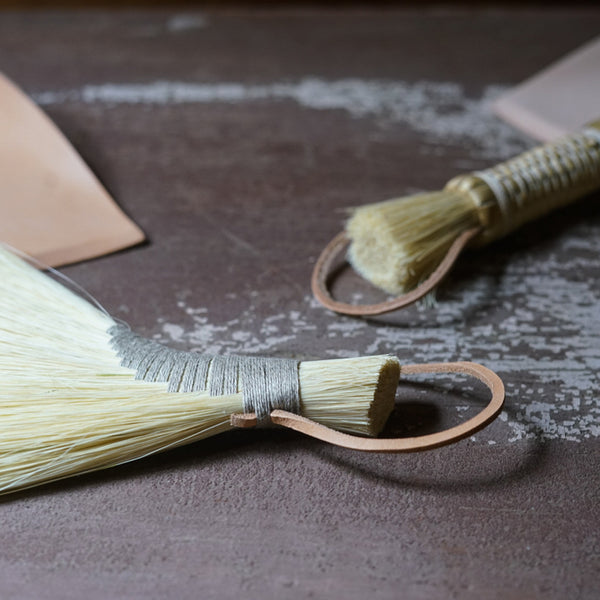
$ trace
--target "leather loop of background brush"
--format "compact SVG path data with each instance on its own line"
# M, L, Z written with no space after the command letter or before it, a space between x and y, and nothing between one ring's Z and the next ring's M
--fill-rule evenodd
M430 276L421 284L406 294L384 302L372 304L352 304L334 300L328 288L328 280L334 261L348 246L350 241L346 233L342 232L332 239L322 252L317 261L313 271L311 285L314 296L321 304L332 311L348 315L359 316L371 316L385 314L405 307L417 301L435 288L448 273L459 255L468 243L481 232L483 228L477 227L463 232L453 243L448 250L444 258Z
M410 438L366 438L343 433L319 424L296 414L281 410L276 410L271 413L271 422L335 445L351 449L370 452L413 452L436 448L455 442L470 436L484 427L499 415L504 403L504 386L499 376L491 370L476 363L464 362L436 363L417 365L406 365L401 367L401 374L444 373L456 373L472 376L486 385L492 393L491 399L486 407L474 417L463 423L442 432ZM256 416L252 413L231 415L231 424L236 427L253 427L257 425Z

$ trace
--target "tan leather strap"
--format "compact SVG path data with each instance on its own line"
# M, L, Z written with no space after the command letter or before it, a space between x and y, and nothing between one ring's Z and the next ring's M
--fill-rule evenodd
M490 401L486 407L474 417L459 425L444 431L427 435L409 438L392 438L388 439L360 437L340 432L317 423L304 417L282 410L271 411L271 422L298 431L331 444L357 450L372 452L412 452L436 448L461 440L471 435L484 427L497 417L501 410L504 402L504 386L499 376L491 370L476 363L464 362L455 363L435 363L419 365L406 365L401 367L401 373L408 374L431 373L458 373L472 376L486 385L492 393ZM231 415L231 424L236 427L253 427L258 423L254 413Z
M333 264L336 259L349 245L350 241L346 233L342 232L335 236L324 249L316 262L312 276L311 285L314 296L321 304L332 311L348 315L359 316L369 316L378 315L394 311L414 303L435 288L448 273L464 247L483 230L478 227L463 232L452 244L440 264L426 280L408 293L388 301L372 304L351 304L335 300L328 289L328 278Z

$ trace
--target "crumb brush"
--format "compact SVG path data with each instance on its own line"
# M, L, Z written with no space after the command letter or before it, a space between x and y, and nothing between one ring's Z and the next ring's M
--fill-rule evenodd
M465 246L484 246L512 232L522 225L570 203L600 187L600 121L596 121L580 132L536 148L492 168L454 177L440 192L424 193L356 208L346 226L346 230L331 241L316 263L312 280L312 289L317 299L329 309L345 314L364 315L380 314L401 308L419 299L432 290L448 272ZM334 300L327 288L327 280L334 261L347 248L347 260L361 276L379 288L398 297L382 303L369 305L355 305Z
M413 451L440 446L465 437L489 423L502 410L503 383L492 371L474 363L456 363L402 366L402 373L455 372L477 377L492 391L490 402L478 415L454 428L432 435L399 439L369 438L379 434L392 410L401 367L395 357L382 356L310 361L210 355L178 351L132 333L129 327L0 246L0 424L0 494L87 472L107 468L239 427L278 424L339 445L367 451Z

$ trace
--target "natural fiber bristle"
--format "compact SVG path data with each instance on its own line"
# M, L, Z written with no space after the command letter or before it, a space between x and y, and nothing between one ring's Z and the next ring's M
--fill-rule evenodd
M167 384L135 379L135 371L121 366L108 331L115 323L112 318L44 274L29 266L0 246L0 432L0 493L28 487L73 475L113 466L163 450L198 440L230 429L230 414L243 412L242 393L214 397L205 392L167 392ZM299 373L302 414L332 427L363 434L376 434L391 410L399 374L397 359L385 356L300 363Z
M306 417L335 429L375 436L379 434L393 409L395 396L400 374L400 367L398 361L394 356L378 356L303 362L300 366L302 413Z
M466 195L446 190L439 192L415 195L360 207L355 210L346 227L351 243L348 253L348 259L357 272L376 286L392 294L402 294L408 292L429 276L439 264L455 239L464 231L478 224L478 219L474 204Z

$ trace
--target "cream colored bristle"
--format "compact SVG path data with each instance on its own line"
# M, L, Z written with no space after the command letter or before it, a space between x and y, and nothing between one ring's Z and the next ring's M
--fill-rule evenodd
M375 285L392 294L403 294L415 287L434 271L455 239L464 231L479 224L477 214L473 201L463 194L445 190L440 192L416 195L360 207L355 210L346 227L351 243L348 254L349 261L358 273Z
M167 392L167 384L135 380L135 371L123 367L110 344L111 337L107 330L115 324L112 318L41 272L34 269L0 246L0 423L0 492L7 492L81 473L109 467L210 436L230 429L230 414L243 411L241 394L213 397L206 392ZM377 434L392 410L399 369L397 359L386 356L301 362L299 371L302 415L332 427L362 434Z
M380 433L394 406L394 398L400 374L399 362L394 356L378 356L301 362L300 367L300 377L302 413L306 417L333 428L350 432L374 436Z

